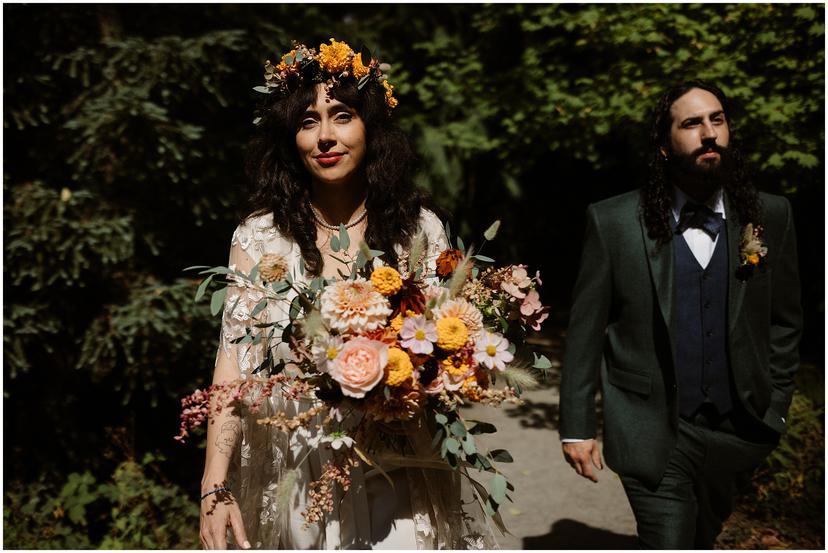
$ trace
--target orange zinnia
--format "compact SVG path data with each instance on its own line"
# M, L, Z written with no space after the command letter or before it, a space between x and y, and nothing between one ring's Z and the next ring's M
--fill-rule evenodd
M441 252L436 262L436 271L438 276L445 277L450 275L455 269L464 256L460 250L449 248Z

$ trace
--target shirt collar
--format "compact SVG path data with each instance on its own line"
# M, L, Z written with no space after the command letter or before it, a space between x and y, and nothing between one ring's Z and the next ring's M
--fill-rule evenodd
M672 210L675 220L679 221L681 210L688 201L692 201L678 186L673 186L673 195ZM726 219L723 197L723 192L720 187L713 194L704 204L711 208L714 212L722 214L722 218Z

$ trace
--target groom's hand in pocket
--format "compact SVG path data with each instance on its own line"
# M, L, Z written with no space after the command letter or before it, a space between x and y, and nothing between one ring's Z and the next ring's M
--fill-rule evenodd
M574 442L566 442L562 444L563 453L566 460L574 469L578 474L595 482L599 482L596 473L593 469L593 466L599 470L603 469L600 450L596 439L589 439L584 441Z

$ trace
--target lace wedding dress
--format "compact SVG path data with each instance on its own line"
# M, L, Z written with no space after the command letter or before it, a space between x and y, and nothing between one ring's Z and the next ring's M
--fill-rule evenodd
M320 523L308 525L302 515L307 503L308 484L320 477L323 466L331 454L329 449L315 447L315 420L307 430L301 428L288 435L271 426L257 424L256 420L284 412L290 417L305 411L316 404L313 398L291 401L276 394L266 400L256 413L241 411L241 440L231 460L228 482L239 504L248 538L255 549L492 549L497 547L489 522L481 507L480 497L466 475L434 464L431 452L431 436L424 424L407 439L420 455L375 457L394 486L377 470L363 464L351 471L351 486L348 492L335 491L333 512ZM251 313L263 297L253 289L230 287L226 296L217 362L236 363L242 377L247 378L265 357L263 347L230 343L256 323L288 321L289 298L283 302L269 302L268 307L254 317ZM284 255L295 281L308 282L300 272L301 257L298 245L282 236L272 225L272 215L250 218L237 228L232 237L230 265L246 273L267 253ZM436 256L448 245L440 220L430 211L422 210L419 227L426 237L427 250L422 259L428 275L434 273ZM289 509L279 509L280 486L287 475L287 481L297 481L290 492ZM274 352L278 359L291 356L282 343ZM398 250L402 270L407 266L407 253Z

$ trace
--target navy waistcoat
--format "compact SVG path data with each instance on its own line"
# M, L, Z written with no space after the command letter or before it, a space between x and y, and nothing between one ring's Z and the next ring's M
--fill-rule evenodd
M724 223L721 228L713 255L706 268L701 267L683 237L679 235L674 237L676 280L676 368L680 415L690 417L706 402L712 403L720 415L732 410L730 369L727 351L728 274L727 229Z

